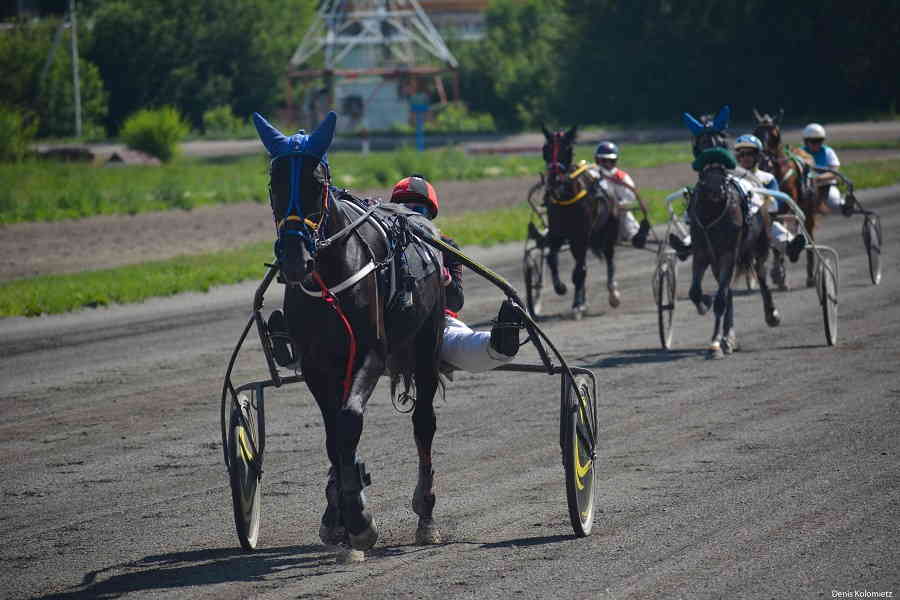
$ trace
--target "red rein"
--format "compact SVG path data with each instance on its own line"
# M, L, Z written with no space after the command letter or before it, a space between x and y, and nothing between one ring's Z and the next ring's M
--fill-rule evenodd
M349 342L349 353L345 371L345 375L343 385L344 390L343 393L342 404L346 402L349 395L352 381L352 371L357 350L357 346L355 336L351 326L335 297L329 290L317 271L313 271L311 275L320 287L322 293L322 297L328 304L332 306L342 321L348 334Z

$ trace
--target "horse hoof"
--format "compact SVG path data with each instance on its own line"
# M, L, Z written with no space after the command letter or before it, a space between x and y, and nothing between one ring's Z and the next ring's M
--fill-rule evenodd
M350 548L346 548L337 554L336 561L339 564L343 564L360 563L365 561L365 554L363 551Z
M554 284L554 289L557 295L565 295L567 292L567 287L564 283L560 283L559 285Z
M415 536L415 541L416 545L432 545L442 543L440 531L434 523L430 522L425 524L421 523L418 525Z
M581 320L583 317L587 307L584 303L583 305L578 305L573 307L573 318L576 320Z
M735 352L739 351L739 345L735 337L731 336L733 337L723 339L721 346L722 351L725 355L729 355Z
M724 359L725 355L719 343L717 342L711 344L708 350L707 355L707 359L713 359L715 360L720 359Z
M366 550L372 548L375 544L378 538L378 530L374 519L372 519L370 526L365 530L358 534L353 534L352 532L348 532L349 541L352 548L358 550Z
M777 310L773 310L771 314L766 314L766 322L768 326L773 327L779 326L781 322L781 318L779 313Z
M609 290L609 303L611 307L616 308L620 305L621 300L621 296L620 292L616 289L617 290Z
M328 526L324 523L320 525L319 533L320 539L325 547L328 549L335 549L340 547L347 542L347 534L346 529L342 526Z

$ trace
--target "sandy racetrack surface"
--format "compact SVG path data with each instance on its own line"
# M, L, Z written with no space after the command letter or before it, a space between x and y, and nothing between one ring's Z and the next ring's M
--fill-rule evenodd
M896 536L900 515L900 379L900 273L896 240L887 233L884 282L876 288L868 280L857 219L828 218L819 239L841 252L840 343L825 347L821 313L813 290L797 289L774 297L785 320L778 330L765 327L758 295L738 293L736 319L742 351L724 361L706 361L702 355L713 323L693 311L685 297L688 268L681 265L674 351L660 351L650 284L653 254L624 247L618 254L623 305L614 311L606 306L601 264L590 260L589 316L578 323L567 317L571 297L547 299L542 327L571 361L594 370L600 390L599 507L594 533L577 539L569 526L558 440L559 381L546 375L459 373L438 408L436 512L445 542L428 548L413 545L414 517L409 507L417 463L408 417L394 413L382 383L370 402L361 449L375 483L367 491L383 535L362 565L338 565L317 539L326 468L319 412L302 384L268 394L269 423L260 550L250 555L238 550L219 438L217 401L226 360L249 310L254 283L129 306L92 310L63 316L0 320L0 380L3 513L0 517L0 587L8 598L553 598L829 598L836 589L900 593ZM478 325L495 315L500 293L468 274L465 320ZM478 251L478 257L521 288L521 245ZM881 212L886 233L900 230L899 188L878 199L860 196ZM258 345L250 340L235 378L239 382L263 376ZM794 286L802 280L800 267L790 269ZM523 349L521 361L535 361L534 352ZM279 304L275 288L265 310Z

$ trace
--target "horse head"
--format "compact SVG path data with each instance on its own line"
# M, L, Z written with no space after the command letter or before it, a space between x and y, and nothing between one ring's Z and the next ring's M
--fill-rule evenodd
M730 117L731 109L730 105L724 105L717 113L714 118L704 115L699 120L685 111L681 118L693 135L692 146L695 157L705 150L715 148L728 148L725 130L726 131Z
M334 136L336 115L331 111L311 135L307 135L302 131L287 137L256 112L252 117L261 140L271 156L269 172L269 197L277 234L275 253L283 278L288 285L298 285L310 270L329 209L331 191L327 152Z
M552 133L541 124L542 131L545 137L545 142L542 149L543 158L547 166L548 188L552 193L565 197L565 190L561 188L572 184L564 175L571 169L574 155L574 145L577 135L577 125L573 126L567 131L558 130Z
M764 155L778 156L781 146L780 124L785 110L780 109L778 117L773 117L767 113L762 115L754 108L753 112L756 123L753 133L763 144ZM765 170L772 170L770 169L765 169L765 165L760 165Z

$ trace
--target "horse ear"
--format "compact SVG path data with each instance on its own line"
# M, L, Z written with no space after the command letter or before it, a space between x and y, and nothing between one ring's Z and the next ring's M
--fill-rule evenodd
M306 145L306 152L321 159L325 155L333 140L335 132L337 115L334 111L329 111L325 118L313 132L309 136Z
M731 113L731 106L726 104L717 113L713 122L713 127L716 131L721 132L727 129Z
M274 157L283 154L289 147L289 139L263 117L258 113L254 112L252 118L260 139L270 155Z
M758 111L756 107L753 108L753 113L754 117L757 122L757 123L761 123L763 120L763 118Z
M576 124L571 127L565 134L566 139L571 143L576 139L577 135L577 131L578 125Z
M694 136L700 135L704 129L704 126L696 119L685 111L682 115L682 119L683 121Z
M548 140L551 138L551 134L546 128L543 122L540 123L541 129L546 139Z

